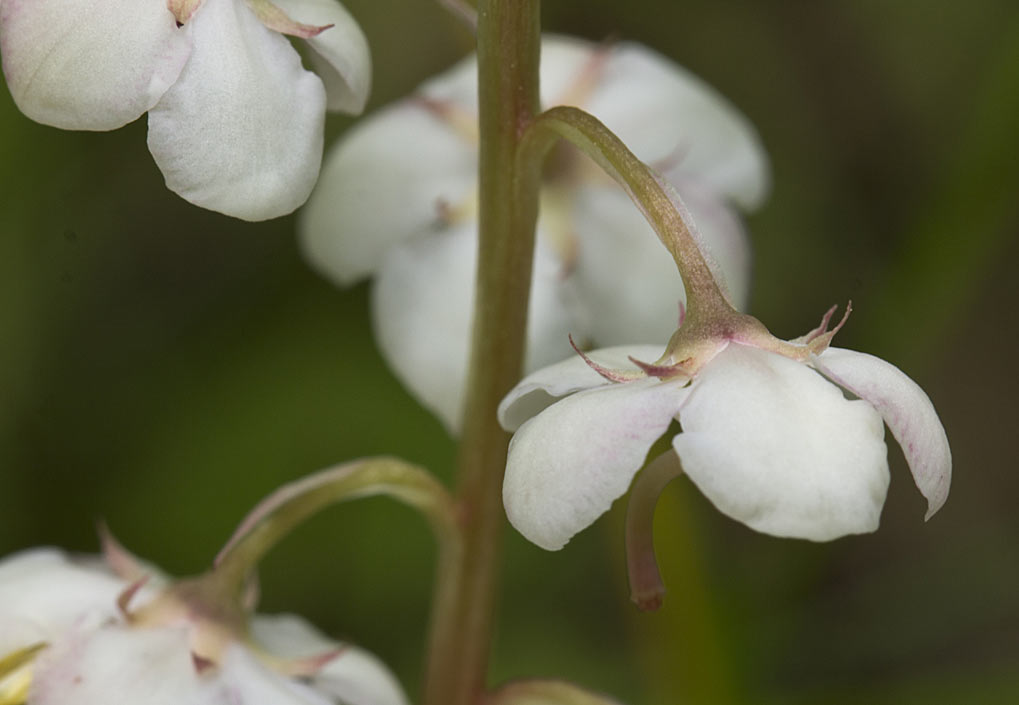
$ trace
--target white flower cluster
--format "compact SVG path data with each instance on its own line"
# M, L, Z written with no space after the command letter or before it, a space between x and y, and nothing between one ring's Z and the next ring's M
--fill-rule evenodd
M407 705L406 699L395 679L376 657L356 647L326 639L305 621L292 615L250 615L241 633L234 633L211 614L165 601L169 586L149 568L144 573L151 578L147 583L125 580L97 557L74 560L54 549L36 549L13 555L0 562L0 703L7 705L109 705L115 703L182 705L236 705L260 703L279 705ZM145 619L146 608L159 607Z
M542 41L541 104L575 105L592 113L675 188L693 218L686 232L719 278L716 301L698 309L696 326L682 324L685 285L650 227L625 193L583 156L566 148L553 152L543 175L526 346L528 376L502 401L498 419L513 435L502 495L509 520L524 536L545 549L558 550L626 492L655 442L679 422L666 455L722 512L761 532L820 541L877 529L889 481L884 424L899 443L931 516L947 500L952 458L943 425L924 391L892 364L863 353L830 347L829 312L820 328L795 341L777 341L757 321L739 313L748 296L750 255L740 213L757 208L768 190L768 162L751 125L709 86L650 49L628 43L600 46L563 36ZM110 130L148 114L148 146L170 189L197 205L252 221L289 213L306 201L319 176L325 110L361 111L371 83L367 43L353 19L333 0L0 0L0 53L8 86L20 110L37 121L65 129ZM406 699L391 674L366 651L330 641L293 615L265 617L206 593L207 583L171 583L116 553L84 563L52 550L34 550L0 561L0 705L106 705L111 702L186 705L405 705ZM373 276L373 319L381 350L399 378L454 434L460 425L473 317L477 251L477 58L472 56L406 98L353 127L330 152L321 180L299 224L308 260L341 286ZM308 72L285 34L304 38L319 73ZM626 344L570 357L571 333L581 348ZM660 344L680 325L664 353Z
M148 146L170 189L196 205L248 220L261 220L287 214L305 202L316 181L321 160L325 109L356 113L362 110L370 88L370 57L364 35L345 9L336 0L33 0L5 0L0 7L0 50L8 87L20 110L35 121L64 129L105 131L118 128L149 112ZM319 74L305 70L296 51L281 33L306 38Z

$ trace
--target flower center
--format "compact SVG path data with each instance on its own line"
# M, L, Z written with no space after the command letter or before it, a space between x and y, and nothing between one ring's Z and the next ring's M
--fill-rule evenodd
M202 671L220 664L229 645L247 638L247 616L244 609L232 596L224 594L213 572L196 579L184 580L175 584L136 610L129 609L130 602L145 581L139 580L125 590L117 601L125 620L134 627L168 627L185 626L189 629L191 656L197 671Z

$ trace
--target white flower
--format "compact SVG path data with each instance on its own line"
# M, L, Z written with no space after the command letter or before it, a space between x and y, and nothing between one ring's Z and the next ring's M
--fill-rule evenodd
M375 657L357 648L325 639L304 621L291 615L238 615L214 600L200 579L166 586L157 575L147 585L133 578L151 571L115 549L113 565L130 576L120 577L98 559L73 560L53 549L34 549L0 560L0 703L7 705L108 705L115 702L136 705L250 705L258 702L279 705L403 705L407 702L393 676Z
M416 94L355 125L328 155L321 180L300 221L303 247L311 263L340 285L349 285L374 274L373 317L380 348L401 381L454 432L459 427L470 334L477 240L477 61L473 56L426 84ZM692 210L739 306L745 300L749 282L749 251L742 225L732 207L755 208L767 190L767 163L753 128L720 96L690 73L645 47L627 43L605 47L558 36L542 43L541 88L543 105L579 105L595 115L676 186ZM532 288L526 365L533 370L568 354L568 334L601 345L659 339L675 328L684 286L653 232L624 193L580 154L565 147L551 156L542 195Z
M336 0L61 0L5 0L0 7L0 47L7 84L20 110L35 121L65 129L113 130L149 112L148 146L170 189L199 206L249 220L261 220L289 213L306 200L317 178L322 153L324 109L361 112L369 90L370 62L366 40L355 22ZM303 69L297 53L281 32L306 38L321 78Z
M767 534L821 541L876 530L889 479L882 418L902 447L916 484L928 502L928 519L946 500L952 471L947 436L929 399L919 386L892 364L863 353L828 347L827 316L821 328L798 340L783 344L755 327L743 327L714 339L695 363L681 354L639 370L627 360L658 359L662 347L615 348L592 353L589 363L577 356L528 376L505 398L500 408L500 423L516 432L510 447L503 496L509 520L523 535L541 547L555 551L602 514L628 488L653 443L677 420L683 430L671 439L683 470L720 511Z

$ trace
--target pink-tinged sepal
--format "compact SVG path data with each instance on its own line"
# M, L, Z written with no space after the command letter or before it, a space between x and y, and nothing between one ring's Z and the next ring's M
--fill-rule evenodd
M604 371L609 370L622 373L621 381L631 381L630 373L638 373L638 379L645 377L636 370L627 370L630 356L657 360L662 354L662 345L641 345L606 348L592 351L588 354L574 355L558 363L532 373L523 379L501 402L498 411L499 422L505 430L515 431L527 420L561 398L579 391L608 385L610 381L590 364L592 362Z
M126 549L114 536L105 522L99 522L97 529L100 540L103 557L108 567L120 578L125 581L134 582L148 576L149 572L143 561Z
M928 502L926 520L939 510L946 500L950 489L952 464L950 447L944 428L927 394L910 378L895 366L881 359L864 353L838 348L830 348L823 353L812 358L813 366L832 381L868 402L877 410L902 448L917 487Z
M131 621L133 615L129 609L130 604L134 598L149 580L148 576L144 576L139 578L125 588L118 596L116 602L117 608L126 620Z
M819 336L827 331L831 319L839 305L835 304L825 312L819 325L804 335L791 340L790 342L800 344L807 344Z
M331 662L338 658L344 653L345 647L341 646L312 656L290 659L282 659L271 657L263 657L279 672L291 677L297 677L308 678L316 675Z
M664 380L684 377L688 378L691 376L686 370L685 366L686 360L669 365L664 365L656 363L647 363L630 356L629 360L639 368L647 377L653 377Z
M829 347L832 340L845 324L852 311L852 302L848 301L842 319L829 331L828 326L833 315L837 309L837 305L829 309L823 317L819 326L797 341L801 341L815 354L820 354Z
M307 39L317 36L326 30L332 28L335 24L328 24L319 26L298 22L292 19L276 5L268 0L247 0L248 4L259 19L266 27L280 33Z
M634 370L630 370L614 369L600 364L594 361L576 345L572 335L569 335L569 342L575 351L588 366L606 380L617 383L632 381L645 377L640 371ZM640 363L631 356L627 358L643 370L643 363Z

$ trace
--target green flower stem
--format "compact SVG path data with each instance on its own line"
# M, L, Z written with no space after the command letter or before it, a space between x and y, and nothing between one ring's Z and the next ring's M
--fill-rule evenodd
M275 544L308 518L333 503L369 496L387 495L419 510L429 519L436 533L440 552L440 564L452 562L459 553L460 540L453 501L443 486L429 473L421 468L393 458L382 457L358 460L319 472L281 487L255 507L246 517L217 557L211 579L222 593L236 599L241 596L254 569L262 558Z
M560 138L567 140L590 157L623 188L644 215L675 260L686 290L688 315L691 320L710 312L732 312L727 296L720 288L715 276L684 216L685 210L672 190L654 171L638 159L615 134L593 116L577 108L560 106L548 110L536 118L525 134L520 158L523 163L540 164L549 151Z
M484 695L494 616L503 516L501 492L509 435L498 426L496 407L522 374L540 172L538 167L520 168L517 158L521 136L539 110L538 81L540 38L539 0L482 0L478 6L478 35L480 170L479 254L472 343L462 439L458 461L458 500L464 540L463 549L452 566L439 573L432 619L424 698L425 705L474 705Z

